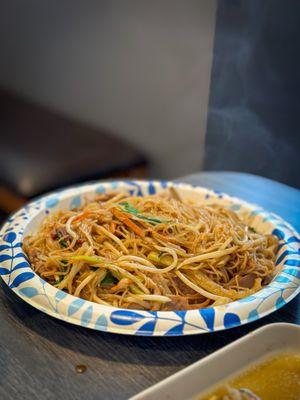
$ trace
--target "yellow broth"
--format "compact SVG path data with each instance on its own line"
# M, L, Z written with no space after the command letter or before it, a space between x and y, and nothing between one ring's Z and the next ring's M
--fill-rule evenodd
M203 397L197 398L200 400L223 400L223 396L228 395L228 387L238 389L245 388L250 390L258 397L263 400L273 400L277 399L286 400L300 400L300 353L281 353L251 367L240 373Z

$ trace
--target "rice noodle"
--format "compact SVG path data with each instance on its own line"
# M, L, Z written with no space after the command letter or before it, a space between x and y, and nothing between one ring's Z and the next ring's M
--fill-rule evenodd
M275 237L254 232L240 216L227 208L216 205L199 205L184 200L173 190L159 195L140 197L118 192L103 194L79 208L74 210L55 212L45 219L36 233L25 238L23 247L28 256L33 269L44 279L58 288L76 296L102 304L128 308L159 310L191 309L223 304L248 296L262 288L264 282L270 281L275 271L274 261L278 243Z

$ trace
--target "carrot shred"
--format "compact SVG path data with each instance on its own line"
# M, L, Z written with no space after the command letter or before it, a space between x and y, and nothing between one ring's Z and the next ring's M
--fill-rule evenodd
M133 283L130 279L126 278L123 278L115 285L111 288L110 289L112 293L117 292L115 291L121 290L126 288Z
M72 223L77 222L91 215L93 213L89 211L85 212L84 212L76 217L72 220Z
M116 228L116 223L112 221L110 224L110 229L109 229L111 233L115 234L114 233Z
M138 235L142 237L146 236L145 235L145 234L140 227L139 227L125 214L116 209L117 208L113 209L113 213L115 216L117 218L130 228Z

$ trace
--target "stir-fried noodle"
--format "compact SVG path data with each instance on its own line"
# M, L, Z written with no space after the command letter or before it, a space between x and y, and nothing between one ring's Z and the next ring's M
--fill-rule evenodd
M55 212L46 218L37 232L25 238L24 248L35 272L52 285L73 295L102 304L125 308L160 310L194 309L223 304L251 295L269 283L274 273L274 265L277 242L276 237L257 233L245 224L236 213L223 207L215 205L198 205L182 201L177 192L173 189L166 194L141 197L133 197L125 193L114 193L104 194L80 208L73 210Z

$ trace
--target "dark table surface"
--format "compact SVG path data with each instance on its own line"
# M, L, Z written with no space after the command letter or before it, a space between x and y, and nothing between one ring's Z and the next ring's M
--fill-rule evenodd
M62 399L66 400L115 399L126 399L142 390L205 356L264 324L283 321L300 324L300 295L280 310L260 320L242 327L235 328L231 330L194 336L153 338L125 336L89 330L85 328L74 326L50 317L33 308L14 295L1 280L0 289L0 399L7 400ZM233 173L202 173L179 180L195 183L231 194L261 205L267 209L278 214L300 230L300 191L278 183L253 175ZM75 368L78 364L87 365L87 371L82 374L76 373Z

